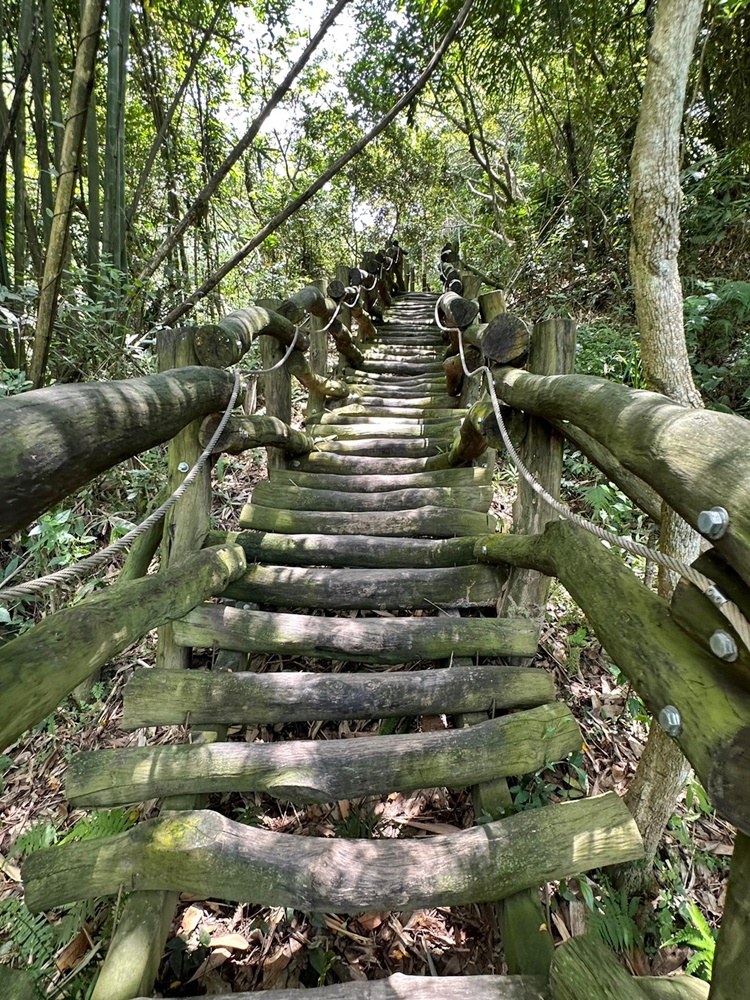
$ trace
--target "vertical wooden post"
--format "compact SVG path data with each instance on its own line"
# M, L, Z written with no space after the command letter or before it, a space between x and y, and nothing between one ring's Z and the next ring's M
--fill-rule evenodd
M263 376L266 407L267 414L278 418L289 424L291 420L291 376L285 363L274 372ZM269 369L283 358L286 351L274 338L262 334L259 338L262 369ZM267 455L269 478L273 479L273 470L284 465L284 453L281 448L267 447Z
M570 374L574 370L576 327L574 321L567 319L550 319L535 324L532 334L529 353L528 371L539 375ZM559 497L562 471L563 449L563 437L543 419L529 417L519 454L526 467L545 489L555 498ZM538 572L524 569L515 569L511 572L500 611L511 616L518 608L527 618L530 614L541 623L544 616L550 580ZM519 473L518 492L513 514L514 532L531 534L541 532L546 524L557 516L531 488Z
M734 853L731 865L726 901L716 948L709 1000L736 1000L747 992L747 983L750 966L748 959L748 942L750 938L750 837L738 831L735 841Z
M321 329L326 323L321 319L313 316L310 337L309 359L311 370L317 374L326 374L328 361L328 332ZM306 424L314 423L325 408L325 396L319 392L311 390L308 395L308 400L306 412ZM325 295L328 282L324 279L318 279L312 283Z

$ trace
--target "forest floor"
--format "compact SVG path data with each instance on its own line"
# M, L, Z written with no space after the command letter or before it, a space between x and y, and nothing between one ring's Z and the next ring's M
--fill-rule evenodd
M331 914L309 916L291 911L181 897L157 985L163 997L300 986L385 977L395 972L428 975L466 975L506 971L494 907L490 905L344 917ZM15 902L22 897L19 866L23 853L81 831L84 814L69 807L64 797L64 772L71 754L84 750L129 746L183 741L184 731L168 728L132 733L119 729L123 686L136 666L153 664L154 636L109 665L101 681L79 703L71 699L8 752L0 803L0 962L23 959L47 970L40 978L56 996L83 997L120 912L121 902L79 906L65 920L57 914L33 918ZM590 927L620 949L624 961L635 974L662 975L694 965L711 946L699 932L689 904L694 903L714 929L721 915L732 839L732 827L716 817L696 781L690 781L661 847L654 896L641 905L622 898L600 874L544 887L548 926L557 942ZM524 808L612 790L624 794L648 735L644 708L604 652L566 592L554 586L535 665L552 673L561 699L570 704L585 737L584 752L511 788L518 807ZM234 819L270 830L305 836L425 837L472 827L474 818L470 795L437 789L407 795L297 808L263 795L215 795L209 803ZM224 461L215 494L216 523L236 531L239 511L253 485L266 476L260 452ZM354 738L412 724L394 719L387 730L375 721L293 727L294 737ZM506 526L511 521L509 476L500 475L493 509ZM229 736L247 741L279 739L281 727L237 727ZM156 801L115 813L121 827L157 813ZM251 668L271 672L281 666L277 657L254 658ZM446 726L444 718L417 719L421 729ZM18 924L32 928L22 943ZM66 935L46 932L66 927ZM694 949L683 941L692 934Z

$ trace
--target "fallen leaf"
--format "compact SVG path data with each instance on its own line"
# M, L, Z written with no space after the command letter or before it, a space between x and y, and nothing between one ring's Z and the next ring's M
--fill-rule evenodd
M86 953L90 945L90 938L83 927L73 940L66 946L62 950L56 960L56 965L59 972L65 973L75 968Z
M190 906L184 912L181 921L180 927L182 933L188 936L195 930L203 917L203 911L200 907Z
M211 938L209 945L212 948L225 948L237 950L246 950L250 947L248 942L240 933L229 933L227 934L221 934Z

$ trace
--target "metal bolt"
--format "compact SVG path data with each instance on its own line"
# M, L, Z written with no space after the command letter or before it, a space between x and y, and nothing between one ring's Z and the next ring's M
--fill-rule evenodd
M737 645L733 637L727 632L723 630L717 630L711 636L709 640L709 645L712 652L717 658L727 662L733 662L737 659L738 653Z
M727 510L719 505L709 510L704 510L699 513L697 520L697 525L698 529L703 535L712 540L717 540L724 536L729 525L729 516Z
M486 545L482 545L482 546L481 550L483 555L487 555L488 551L488 547Z
M659 711L658 720L660 726L664 732L673 737L678 736L682 729L682 722L679 710L674 705L666 705Z
M720 608L727 603L729 599L715 586L711 586L705 591L705 595L715 606Z
M187 473L190 467L188 462L180 462L177 467L178 472L183 473Z

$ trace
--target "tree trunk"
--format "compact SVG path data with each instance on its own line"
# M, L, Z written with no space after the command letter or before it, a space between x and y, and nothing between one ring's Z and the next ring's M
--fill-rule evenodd
M681 194L679 171L680 133L688 74L704 0L660 0L649 46L649 62L631 163L630 205L633 229L630 259L644 372L649 387L687 406L702 407L702 400L693 382L684 334L682 293L677 264ZM643 837L646 850L645 860L626 866L617 873L617 881L634 894L647 891L653 862L663 831L674 810L674 804L691 769L677 744L656 724L652 724L648 741L626 799ZM666 503L662 507L660 550L690 564L699 554L700 538ZM663 569L659 579L659 595L670 600L676 581Z
M56 310L60 282L62 274L76 182L89 100L93 84L101 21L104 0L86 0L82 14L80 36L71 88L69 107L65 126L54 215L41 285L33 355L29 376L35 388L39 388L43 382Z

